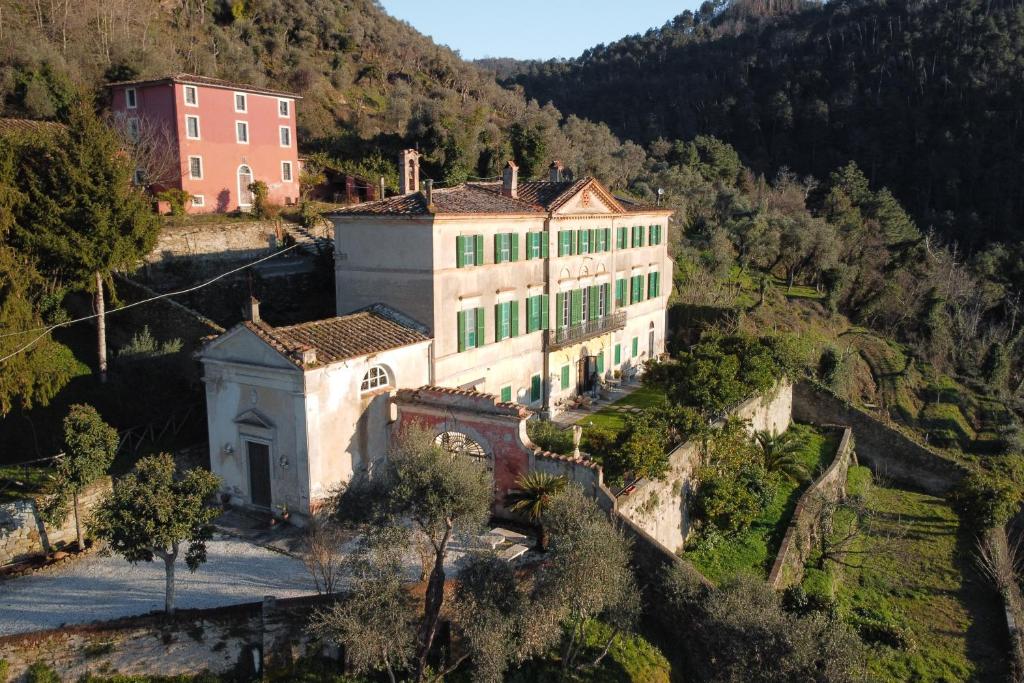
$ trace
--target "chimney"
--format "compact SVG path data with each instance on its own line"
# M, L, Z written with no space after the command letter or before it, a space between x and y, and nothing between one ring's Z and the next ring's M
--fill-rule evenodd
M312 365L316 363L317 357L315 348L309 345L301 345L296 350L297 354L303 365Z
M409 195L419 190L419 162L420 156L419 152L413 149L407 149L400 152L399 169L399 193L402 195Z
M385 177L381 175L379 183L379 195L377 199L381 200L385 198L386 190L386 186Z
M260 301L254 297L250 297L248 308L243 309L243 317L247 320L256 323L261 322L260 313Z
M428 210L433 210L432 192L433 186L433 180L427 179L423 181L423 193L427 204Z
M552 182L561 182L563 179L563 173L564 167L561 161L556 160L551 163L549 170L549 180Z
M518 167L513 161L509 160L506 165L503 171L503 177L502 194L509 197L518 198Z

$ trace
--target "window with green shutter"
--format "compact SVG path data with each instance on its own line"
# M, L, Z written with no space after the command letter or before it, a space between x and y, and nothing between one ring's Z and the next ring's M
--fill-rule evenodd
M542 232L538 233L540 241L540 254L541 258L549 258L549 232Z
M588 320L597 320L600 316L600 289L597 285L589 287L588 300Z
M457 236L456 240L457 258L456 262L459 269L467 266L478 265L482 263L482 241L480 244L480 256L478 257L478 237L482 240L482 236Z
M541 312L541 329L546 330L550 329L549 322L549 295L545 294L540 296L541 304L540 302Z
M500 391L500 398L501 402L507 403L512 401L512 389L511 385L507 385L502 387Z
M639 347L639 338L635 336L632 340L632 355L634 358L638 357Z
M627 248L627 227L618 227L616 230L616 249L623 249Z
M654 245L660 245L662 236L661 233L661 225L650 225L649 228L649 236L648 243L653 246Z
M558 256L566 256L573 255L575 244L574 245L573 231L569 230L558 231Z
M514 235L510 233L501 233L494 236L494 243L495 263L503 263L515 260L513 253L513 239Z
M463 351L483 346L484 342L484 308L476 308L458 312L458 351Z
M556 325L557 329L562 329L569 326L570 315L569 312L569 297L564 293L560 292L556 294Z
M578 289L572 291L570 296L571 302L571 313L570 324L575 325L581 323L583 319L583 310L582 291Z
M495 305L495 340L499 342L518 335L518 302L507 302L501 303Z
M605 355L603 349L599 353L597 357L597 371L599 376L603 376L605 371L604 362Z
M621 364L621 344L615 344L614 349L614 363L617 367L617 365Z
M631 287L630 302L633 304L637 303L643 300L643 288L644 284L642 275L638 275L631 278Z
M531 377L530 401L533 403L541 400L542 396L542 378L540 374L536 374Z
M533 232L527 233L526 250L526 259L528 260L537 259L542 257L542 238L544 233Z
M484 261L484 248L483 235L473 235L474 247L474 261L475 265L483 265Z
M577 233L577 254L587 254L590 250L590 231L586 230L579 230Z
M623 307L627 305L627 283L625 278L616 279L615 287L616 286L615 302L617 307Z
M660 293L659 272L653 272L648 275L648 298L655 298L659 296Z
M562 390L568 389L570 384L570 365L564 365L561 367L560 378L560 386Z
M610 298L610 283L605 283L599 286L599 295L598 316L603 317L609 314L610 310L609 302Z

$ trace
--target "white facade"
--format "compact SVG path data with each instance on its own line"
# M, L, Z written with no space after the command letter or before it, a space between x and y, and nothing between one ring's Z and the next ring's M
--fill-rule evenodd
M341 484L386 455L391 415L390 397L398 387L418 387L429 383L430 340L327 364L302 367L245 326L238 326L210 343L201 354L206 391L211 470L223 479L223 491L231 496L232 504L307 513ZM253 458L269 461L269 500L260 500L260 473L254 470ZM361 385L372 367L376 376L383 372L387 383L364 390Z

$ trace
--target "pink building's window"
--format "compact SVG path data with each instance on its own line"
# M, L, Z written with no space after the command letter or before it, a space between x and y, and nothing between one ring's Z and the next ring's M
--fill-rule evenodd
M291 142L290 127L286 126L280 126L280 143L282 147L291 147Z
M198 92L196 86L184 86L184 100L186 105L191 106L198 106Z
M235 112L247 112L247 95L244 93L234 93L234 104Z
M290 104L289 100L281 99L278 102L278 112L280 117L286 118L290 116Z
M203 171L202 158L199 156L189 156L189 168L190 178L195 179L203 179Z
M199 117L194 115L188 115L186 118L186 135L189 139L193 139L197 140L200 139L200 128Z
M292 165L290 161L282 161L282 182L291 182L293 177L292 174Z
M204 195L192 195L191 202L193 207L201 207L205 206L205 199Z
M248 126L247 122L241 121L236 121L236 142L243 144L247 144L249 140Z
M135 88L128 88L125 90L126 106L129 109L135 109L137 106L137 93Z

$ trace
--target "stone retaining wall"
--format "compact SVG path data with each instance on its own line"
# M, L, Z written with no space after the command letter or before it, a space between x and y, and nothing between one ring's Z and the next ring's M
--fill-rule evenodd
M276 601L270 597L262 602L202 610L180 610L172 617L153 614L82 626L0 637L0 657L9 663L9 680L17 681L33 662L42 661L55 670L62 680L73 681L91 673L157 676L189 675L205 670L215 674L233 673L232 680L259 680L263 669L286 666L305 653L310 644L305 629L311 610L323 600L318 596Z
M53 552L77 540L73 508L69 500L67 517L58 525L45 525L39 512L43 502L41 498L28 498L0 505L0 566L9 565ZM83 531L89 512L111 488L110 478L105 478L87 487L79 498L80 508L83 513Z
M227 221L220 223L199 223L192 225L166 226L161 229L155 248L145 259L148 264L168 266L182 259L197 259L215 261L247 260L268 254L281 245L285 231L279 221L254 221Z
M794 420L816 424L835 424L848 425L853 429L859 461L871 468L876 477L893 482L898 485L934 495L944 496L966 475L964 469L951 459L918 443L903 433L838 397L819 385L804 381L794 386Z
M691 440L682 444L672 451L669 457L670 465L669 471L663 480L644 479L636 482L631 490L618 495L617 510L645 533L670 550L677 552L682 549L690 528L688 502L691 496L694 471L699 466L701 443ZM751 429L784 432L791 422L793 399L793 385L787 382L781 384L770 394L749 399L736 407L730 414L750 421Z
M852 429L843 427L843 435L832 463L819 478L812 483L799 499L768 578L768 582L773 588L782 589L800 582L803 576L804 567L814 542L820 532L819 526L821 509L827 503L833 503L844 498L849 467L854 458L854 445Z

